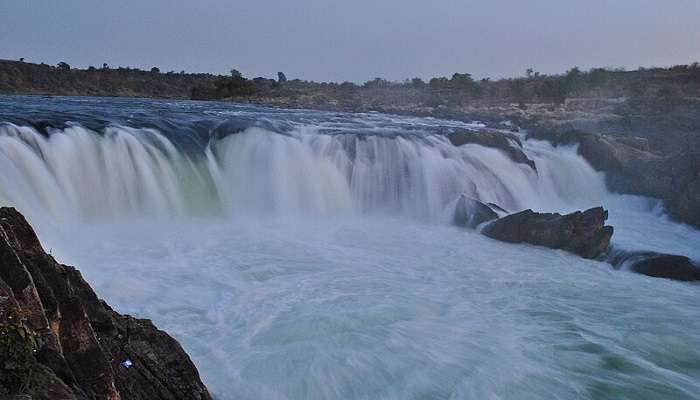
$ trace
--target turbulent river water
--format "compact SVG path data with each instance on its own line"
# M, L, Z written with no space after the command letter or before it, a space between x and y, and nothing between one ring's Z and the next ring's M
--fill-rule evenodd
M524 152L536 162L537 170L514 162L499 150L473 145L454 147L443 135L458 129L480 134L481 124L422 118L273 109L220 103L78 98L0 97L0 204L16 206L36 228L46 248L62 262L77 265L97 292L119 311L150 318L182 342L217 399L700 399L700 286L646 277L561 252L532 246L504 244L450 225L456 199L463 193L514 211L530 208L545 211L570 211L603 204L609 210L615 248L660 251L700 258L700 232L669 221L656 200L608 193L602 176L577 155L574 148L555 148L544 142L524 140Z

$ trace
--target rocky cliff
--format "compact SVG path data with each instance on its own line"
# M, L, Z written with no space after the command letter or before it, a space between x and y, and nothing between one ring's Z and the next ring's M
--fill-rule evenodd
M675 220L693 225L700 228L700 136L696 136L694 141L689 141L678 149L669 153L663 152L654 147L652 138L615 135L603 135L577 130L570 130L565 127L552 127L544 129L537 129L530 133L531 137L548 140L555 144L578 144L578 153L588 161L595 169L606 173L606 184L612 191L655 197L663 200L669 215Z
M137 400L144 399L182 399L207 400L211 398L191 360L176 340L154 326L150 321L119 314L99 299L77 269L60 264L44 251L34 231L21 214L13 208L0 208L0 398Z

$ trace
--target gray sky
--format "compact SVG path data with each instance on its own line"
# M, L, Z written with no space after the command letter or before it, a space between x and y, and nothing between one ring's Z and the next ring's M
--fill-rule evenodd
M469 71L479 78L522 75L529 66L544 73L561 72L575 65L585 68L600 66L616 67L661 66L700 61L700 0L490 0L486 1L410 0L100 0L0 0L0 57L53 64L63 60L74 66L100 66L104 61L112 66L159 67L163 70L224 73L235 67L249 77L262 76L273 77L281 69L288 77L324 81L363 81L379 76L393 81L416 76L425 78Z

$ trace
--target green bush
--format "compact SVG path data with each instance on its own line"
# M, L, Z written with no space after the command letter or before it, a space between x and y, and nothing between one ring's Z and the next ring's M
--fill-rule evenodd
M34 353L38 346L38 335L23 325L19 324L8 324L4 325L0 325L0 368L3 372L0 376L0 387L5 388L9 393L25 390L30 382L33 368L35 364Z

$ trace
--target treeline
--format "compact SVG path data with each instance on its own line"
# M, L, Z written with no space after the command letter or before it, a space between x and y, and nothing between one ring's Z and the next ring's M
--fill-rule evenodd
M231 98L237 98L251 96L255 94L258 90L254 81L244 78L242 74L236 69L231 69L231 76L218 76L214 81L207 84L195 86L191 91L191 99L198 100L217 100Z
M293 80L279 86L262 86L260 91L269 96L298 94L316 95L322 98L327 95L369 96L373 94L377 102L382 93L403 93L402 98L430 106L451 106L473 104L491 104L510 103L525 104L538 103L561 104L572 98L626 98L633 104L643 104L653 102L679 103L685 100L700 98L700 63L664 68L640 68L634 71L599 68L584 71L575 67L562 74L545 75L528 68L523 77L497 80L485 79L474 79L470 73L456 73L449 77L435 77L426 82L419 78L408 79L402 82L394 82L376 78L359 85L348 82L340 83L321 83Z
M74 69L65 61L56 65L38 64L21 61L0 60L0 93L20 93L58 95L119 96L165 98L189 98L193 87L215 81L216 76L211 74L188 74L183 71L162 73L156 66L147 71L128 67L111 67L105 63L99 67L92 66L86 69Z
M111 96L131 96L246 101L276 101L280 104L310 106L337 103L346 108L400 103L430 107L513 103L522 105L534 103L561 104L572 98L591 98L596 99L627 98L629 104L640 107L651 104L677 105L700 98L700 64L679 65L668 68L642 68L632 71L616 69L597 68L585 71L575 67L562 74L547 75L528 69L522 77L506 79L475 79L470 73L456 73L449 77L436 77L426 81L416 78L395 82L377 78L358 85L350 82L337 83L333 82L321 83L296 79L288 80L281 71L276 80L259 77L250 80L233 68L228 76L208 74L190 74L183 71L163 73L156 67L148 71L126 67L112 68L106 65L84 69L73 69L65 61L53 66L16 61L0 61L0 93L32 93Z

